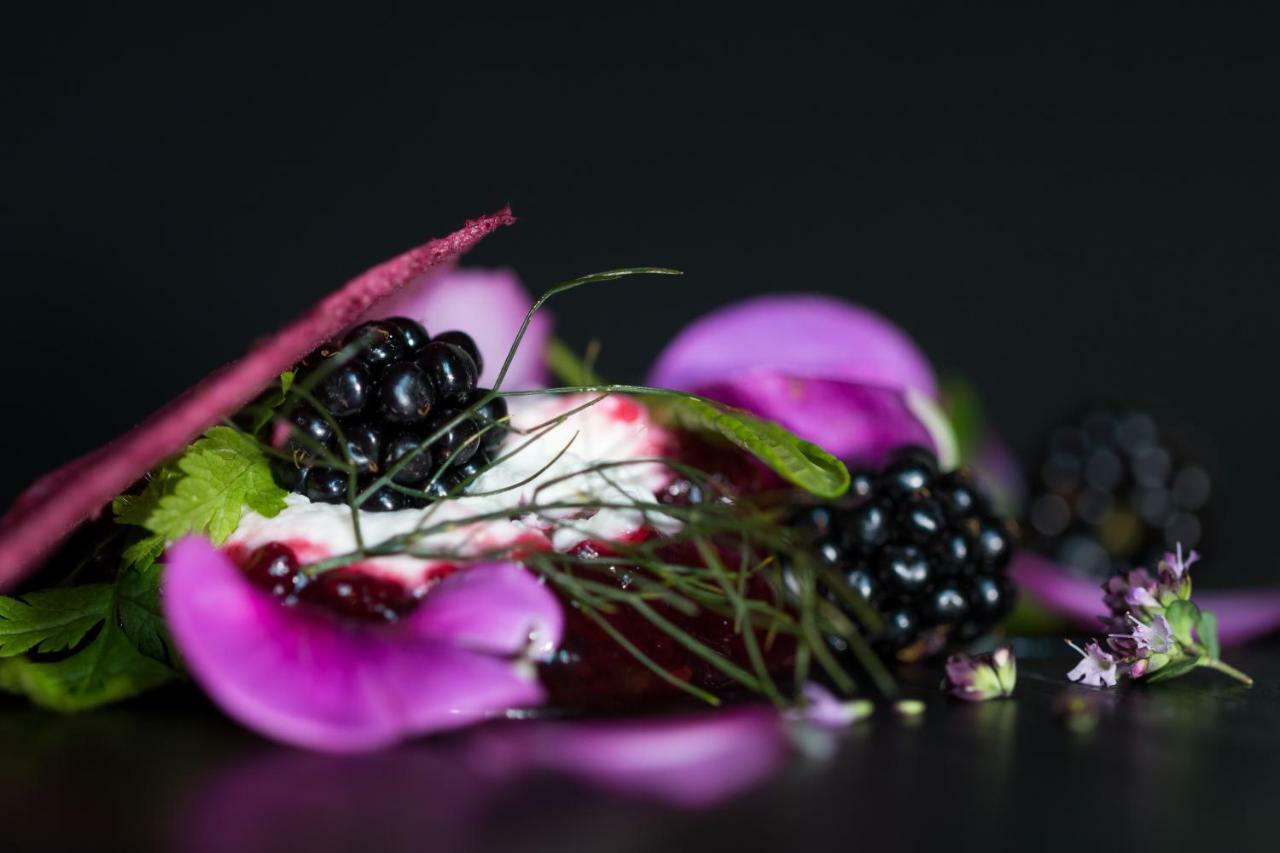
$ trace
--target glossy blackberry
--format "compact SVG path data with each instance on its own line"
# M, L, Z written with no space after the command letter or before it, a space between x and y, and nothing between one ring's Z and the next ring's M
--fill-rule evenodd
M454 330L439 333L433 340L457 346L470 356L478 374L483 373L484 362L478 347L473 338L465 332Z
M1131 407L1102 404L1057 425L1048 432L1041 450L1028 467L1032 482L1024 524L1028 547L1082 575L1099 579L1143 565L1151 565L1176 545L1203 548L1209 528L1211 478L1202 456L1186 436L1160 424L1149 414Z
M882 470L854 472L854 488L842 504L807 506L796 512L793 521L810 540L821 561L837 570L847 587L869 601L882 617L883 629L877 641L884 652L937 651L949 641L974 639L987 631L1009 611L1015 593L1005 574L1014 542L1009 524L992 513L990 506L965 472L940 473L932 453L911 446L893 453ZM827 598L840 605L842 598L827 589Z
M506 402L501 398L490 399L471 416L445 428L463 410L478 403L490 392L476 387L481 359L473 338L455 330L430 339L425 328L414 320L397 317L361 324L336 344L325 344L297 366L295 381L318 405L295 403L284 417L292 432L282 448L284 456L272 459L272 471L280 486L319 502L346 503L350 495L350 475L333 462L334 457L354 467L361 491L378 484L396 464L413 455L393 476L395 487L383 483L363 502L362 510L377 512L424 506L451 493L461 493L497 455L508 433ZM424 446L438 431L442 434Z
M433 384L418 363L411 361L402 361L389 366L382 376L379 388L377 415L387 422L403 425L411 425L425 422L436 400L436 394Z
M426 345L417 357L417 363L431 382L437 398L442 402L465 402L475 389L479 374L475 361L465 350L454 344L437 339Z

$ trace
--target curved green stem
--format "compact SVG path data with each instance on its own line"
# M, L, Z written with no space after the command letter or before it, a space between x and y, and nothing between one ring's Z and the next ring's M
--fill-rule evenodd
M1196 662L1196 666L1212 669L1228 676L1248 686L1253 686L1253 680L1250 676L1230 665L1220 660L1206 657L1201 657Z

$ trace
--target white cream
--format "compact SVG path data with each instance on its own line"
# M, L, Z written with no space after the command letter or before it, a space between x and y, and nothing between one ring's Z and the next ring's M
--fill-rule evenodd
M557 503L650 503L673 476L667 466L645 460L667 454L671 441L666 431L651 422L644 407L627 397L610 397L567 417L559 424L548 423L594 398L582 395L509 398L513 426L522 431L547 431L509 459L487 470L468 490L475 495L437 503L428 508L379 513L359 512L359 524L366 548L424 527L527 506ZM359 564L396 577L413 588L427 582L451 560L438 554L469 556L526 542L532 548L569 549L585 540L618 540L648 525L669 531L678 524L669 516L630 508L590 510L561 509L469 524L424 535L411 548L416 553L365 559ZM356 551L357 543L350 509L344 505L313 503L303 495L290 494L283 511L271 519L248 510L227 545L251 550L272 541L286 542L307 562ZM512 432L501 451L509 454L532 437ZM586 471L604 462L623 463L601 471Z

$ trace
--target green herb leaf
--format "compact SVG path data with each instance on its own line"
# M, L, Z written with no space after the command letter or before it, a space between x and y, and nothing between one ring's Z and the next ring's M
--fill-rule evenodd
M565 343L559 339L553 338L548 343L546 353L547 364L552 373L566 385L585 386L603 384L603 380Z
M146 656L162 662L168 660L168 635L159 601L159 584L162 567L153 562L142 568L133 567L122 569L117 582L117 607L120 624L125 634L137 649Z
M175 676L168 667L138 652L118 628L108 621L96 639L78 653L60 661L49 663L37 663L21 657L0 661L0 689L24 694L37 704L57 711L80 711L129 697L161 684Z
M1148 683L1154 683L1178 677L1185 674L1197 666L1197 659L1193 657L1186 657L1168 664L1146 677L1144 681Z
M135 495L125 494L113 499L112 507L117 523L145 527L148 519L163 498L172 492L173 488L182 477L181 471L168 464L161 467L150 476L142 492Z
M176 462L176 466L183 475L157 502L145 519L144 526L171 541L189 533L206 534L216 545L224 542L236 528L245 505L265 516L272 517L284 509L286 492L274 482L267 459L254 439L230 427L220 426L211 429Z
M1174 636L1183 647L1191 647L1194 643L1193 632L1200 620L1201 616L1199 609L1191 600L1180 599L1171 603L1165 610L1165 615L1172 629Z
M849 488L851 476L843 463L817 445L799 438L778 424L735 409L690 396L668 398L660 408L687 429L703 429L717 433L745 451L750 452L787 480L819 497L830 499L841 496Z
M1216 615L1211 612L1202 612L1196 630L1200 643L1204 646L1208 657L1214 660L1220 659L1221 654Z
M251 424L250 432L256 435L270 422L275 412L286 400L296 378L294 371L290 370L281 374L278 380L277 386L264 393L255 404L258 410Z
M54 652L73 647L96 625L102 621L111 599L111 586L107 584L93 584L83 586L52 589L29 593L19 598L0 597L0 657L11 657L33 649L39 652Z

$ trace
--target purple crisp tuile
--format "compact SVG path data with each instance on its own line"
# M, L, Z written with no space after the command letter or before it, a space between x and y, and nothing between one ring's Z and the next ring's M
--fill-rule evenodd
M329 296L296 321L266 339L239 360L218 370L119 438L41 478L20 495L0 521L0 590L12 586L28 573L81 522L97 515L111 499L123 492L153 468L183 448L207 428L237 410L320 343L339 334L377 304L426 271L452 262L494 230L515 220L507 208L492 215L468 221L461 230L411 250L363 273Z
M284 606L251 583L226 555L203 539L188 536L168 550L162 597L167 624L192 676L226 713L255 731L292 745L332 752L352 752L378 748L418 734L459 727L502 714L509 709L537 705L545 698L527 655L532 644L548 649L560 643L561 611L553 595L522 567L502 564L476 566L448 578L428 594L423 606L400 623L387 625L349 621L318 608ZM468 626L457 614L471 614L477 622Z

